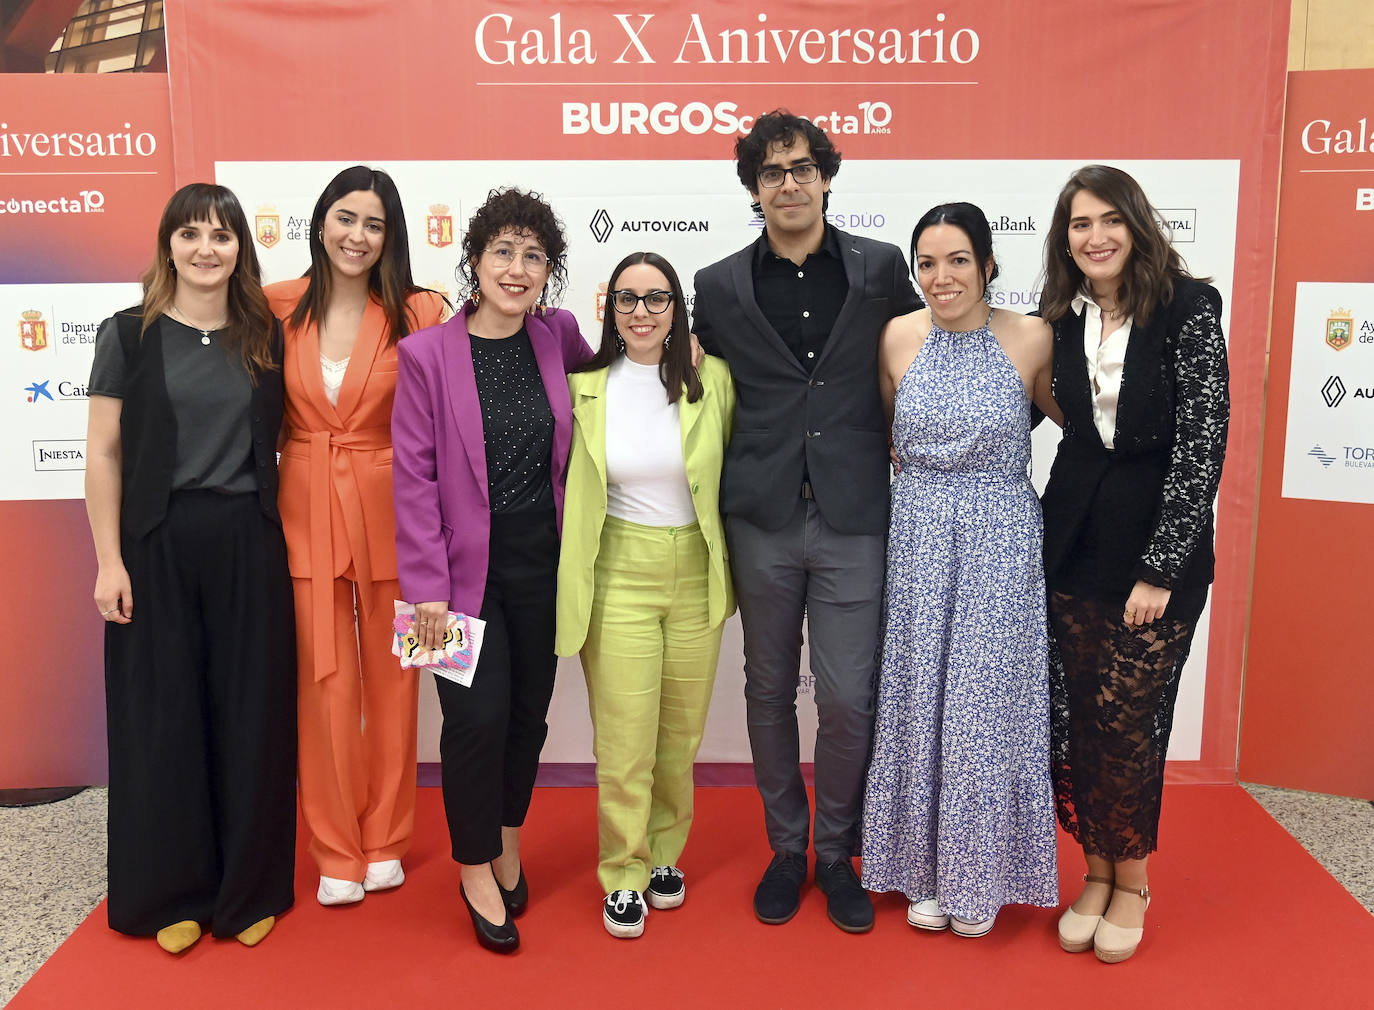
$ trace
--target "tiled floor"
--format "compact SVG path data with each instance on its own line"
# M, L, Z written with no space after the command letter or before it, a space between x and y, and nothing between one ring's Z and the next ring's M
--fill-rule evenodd
M4 1005L103 897L105 886L105 790L90 789L70 799L43 806L0 809L0 957L0 1006ZM1366 801L1247 785L1251 794L1367 908L1374 913L1374 806Z

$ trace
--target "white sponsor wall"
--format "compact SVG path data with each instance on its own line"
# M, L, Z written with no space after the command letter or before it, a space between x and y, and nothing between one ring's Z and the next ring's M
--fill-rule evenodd
M0 373L12 379L0 406L0 500L42 500L83 498L88 391L95 335L103 318L140 300L140 286L128 283L0 285L0 320L9 320L12 336L0 344Z
M415 279L456 299L462 293L455 278L462 227L493 186L516 185L541 191L562 217L570 246L568 287L561 304L579 317L585 335L594 346L600 335L599 311L610 269L628 252L647 248L665 254L680 272L690 300L694 271L755 240L760 231L730 160L667 162L396 162L378 165L393 175L406 203ZM980 204L992 223L1001 275L992 290L992 304L1023 312L1035 308L1046 227L1058 189L1080 161L857 161L844 163L832 186L829 220L844 230L908 247L911 229L920 214L936 203L962 199ZM1114 161L1137 178L1175 228L1175 242L1195 273L1212 275L1229 309L1236 225L1239 166L1238 161ZM298 276L308 264L307 229L316 196L344 162L221 162L216 165L216 180L236 190L256 229L272 242L258 249L268 281ZM737 616L727 625L712 710L699 758L708 762L748 762L749 754L743 707L742 637ZM549 762L591 762L591 734L580 668L575 660L563 660L550 714L550 736L542 757ZM1204 613L1181 686L1169 757L1195 761L1200 754L1208 620ZM421 694L420 758L436 761L440 715L433 690L425 687ZM811 760L816 717L804 655L798 702L804 760ZM1034 480L1042 488L1052 458L1058 430L1046 423L1034 434Z
M1282 489L1282 497L1357 503L1374 503L1374 283L1302 283L1296 285L1289 398Z

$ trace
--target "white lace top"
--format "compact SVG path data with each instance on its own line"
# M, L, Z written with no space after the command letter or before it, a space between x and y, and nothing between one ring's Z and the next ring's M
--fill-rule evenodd
M326 394L331 404L337 407L340 389L351 357L336 362L321 354L320 358L323 378Z

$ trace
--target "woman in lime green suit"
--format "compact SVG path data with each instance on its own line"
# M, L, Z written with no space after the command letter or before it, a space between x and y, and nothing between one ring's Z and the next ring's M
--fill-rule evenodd
M598 780L599 878L604 891L603 924L614 937L641 936L649 904L656 908L676 908L685 898L685 880L676 863L685 845L694 811L692 766L703 732L717 665L723 623L735 608L718 500L721 466L733 416L734 390L726 364L710 356L693 368L687 312L678 276L666 259L644 251L627 256L612 272L600 350L582 370L569 376L573 426L558 582L556 651L563 656L580 653L589 695Z

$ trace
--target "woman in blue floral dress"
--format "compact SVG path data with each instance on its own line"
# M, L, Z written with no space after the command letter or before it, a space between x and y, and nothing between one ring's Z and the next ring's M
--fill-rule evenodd
M1052 335L1043 321L988 306L987 285L997 276L989 224L977 206L956 202L935 207L919 220L912 237L912 269L930 307L890 321L881 338L879 375L900 468L892 486L884 625L873 758L867 784L863 830L863 882L871 891L902 891L911 903L907 921L922 929L951 929L963 936L985 936L1003 904L1057 905L1055 809L1049 774L1049 714L1046 623L1040 507L1029 479L1031 403L1058 421L1050 391Z

